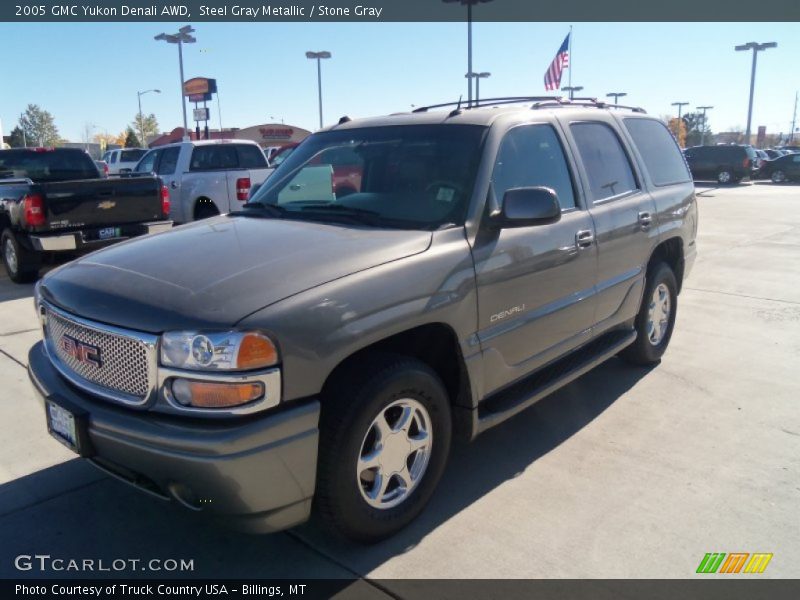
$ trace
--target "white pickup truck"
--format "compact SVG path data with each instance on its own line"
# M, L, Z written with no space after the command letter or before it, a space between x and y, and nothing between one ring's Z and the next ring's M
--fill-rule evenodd
M251 188L262 184L270 172L264 153L255 142L244 140L208 140L175 143L154 148L144 155L133 170L134 174L157 174L170 191L171 203L170 219L177 223L183 223L237 210L248 200Z

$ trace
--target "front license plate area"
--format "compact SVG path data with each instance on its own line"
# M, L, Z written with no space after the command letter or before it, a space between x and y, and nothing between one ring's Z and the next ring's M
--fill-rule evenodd
M87 424L85 415L77 414L53 400L48 399L45 403L47 425L50 435L74 452L82 456L86 457L91 455Z

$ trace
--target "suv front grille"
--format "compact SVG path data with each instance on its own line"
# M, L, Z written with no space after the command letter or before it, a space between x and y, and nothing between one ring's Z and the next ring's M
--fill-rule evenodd
M149 336L71 317L48 306L44 306L45 342L48 353L56 367L75 384L110 399L130 404L145 403L154 384L155 345ZM75 350L76 342L84 349L90 347L90 356L81 360L81 351Z

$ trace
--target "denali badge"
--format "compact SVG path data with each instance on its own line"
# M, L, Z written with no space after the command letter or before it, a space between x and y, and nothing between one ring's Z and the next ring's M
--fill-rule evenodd
M524 312L525 308L525 303L500 312L496 314L490 315L490 322L494 323L499 320Z
M100 368L102 365L100 358L100 349L96 347L86 344L67 335L62 335L58 342L61 350L79 362L85 364Z

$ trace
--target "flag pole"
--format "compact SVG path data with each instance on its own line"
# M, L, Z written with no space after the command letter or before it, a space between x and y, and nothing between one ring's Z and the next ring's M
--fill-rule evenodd
M568 87L572 88L572 80L571 78L573 61L572 48L572 25L570 25L569 36L568 53L569 61L568 70L569 68L568 77Z

